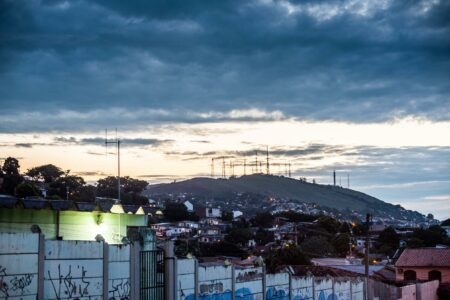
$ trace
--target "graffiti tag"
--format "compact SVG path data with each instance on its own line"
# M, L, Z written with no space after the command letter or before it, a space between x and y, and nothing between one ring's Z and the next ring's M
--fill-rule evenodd
M19 276L15 276L9 280L9 286L5 279L7 275L5 266L0 266L0 296L5 296L6 298L10 296L24 295L27 287L31 285L35 274L24 274Z
M123 300L129 300L131 287L130 283L128 279L115 279L113 280L112 281L112 289L108 291L109 295L109 300L114 300L118 299Z
M68 272L65 275L61 273L61 265L58 265L58 275L57 280L51 279L52 277L49 269L48 274L51 284L57 299L87 296L90 283L85 277L87 272L84 268L84 266L82 266L81 278L73 278L72 274L72 267L70 264Z

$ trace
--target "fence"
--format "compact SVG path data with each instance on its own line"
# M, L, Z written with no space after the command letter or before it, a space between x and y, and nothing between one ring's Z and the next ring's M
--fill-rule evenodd
M115 300L136 299L145 299L160 300L164 299L164 254L162 250L155 250L143 251L140 242L126 245L110 245L104 242L44 240L43 235L27 233L11 234L1 233L0 238L0 299L88 299L92 300L103 299ZM146 292L140 293L144 286Z
M289 273L266 274L263 267L245 267L212 263L198 263L196 259L177 259L175 263L176 300L192 300L196 299L205 300L260 300L264 299L271 300L364 300L364 278L334 277L318 277L310 276L302 277L294 276Z

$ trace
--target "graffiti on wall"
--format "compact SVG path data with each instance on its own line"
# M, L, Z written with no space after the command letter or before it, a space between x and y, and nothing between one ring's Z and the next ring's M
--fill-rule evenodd
M18 275L14 275L8 276L6 268L0 265L0 296L6 298L12 296L22 296L28 293L27 289L33 282L34 277L35 279L35 274L31 273Z
M48 276L51 286L53 292L56 299L70 299L82 297L86 297L91 296L90 289L91 283L92 285L91 279L87 275L87 271L84 266L81 266L81 276L78 278L74 277L72 273L72 268L80 269L79 265L76 266L68 265L66 272L61 270L61 264L58 264L58 270L57 274L52 274L50 270L48 270ZM94 287L97 291L102 289L100 282L96 282Z
M263 276L263 273L259 270L250 270L246 271L240 271L236 278L236 282L238 283L251 281L262 280Z
M283 288L270 287L266 289L266 300L289 300L289 289Z
M126 279L113 279L111 284L111 288L108 292L108 299L111 300L128 300L130 296L131 287L129 279L128 278Z

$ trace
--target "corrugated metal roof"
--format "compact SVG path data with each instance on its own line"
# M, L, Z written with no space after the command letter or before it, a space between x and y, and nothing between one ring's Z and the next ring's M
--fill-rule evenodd
M50 200L49 203L52 209L55 210L68 210L73 207L72 203L70 201L62 200Z
M396 267L450 267L450 248L420 248L416 249L405 249L395 264Z
M18 200L18 199L12 196L6 195L0 195L0 207L8 208L12 208L17 204Z
M97 205L96 203L92 202L75 202L75 204L78 210L81 211L93 211L98 210Z
M137 205L122 205L122 207L125 213L130 213L135 214L139 208L141 206Z
M22 201L24 208L29 209L40 209L47 208L49 207L48 200L42 199L23 199Z

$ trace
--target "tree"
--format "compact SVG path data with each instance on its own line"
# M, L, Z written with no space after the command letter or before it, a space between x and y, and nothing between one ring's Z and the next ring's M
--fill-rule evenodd
M332 244L337 254L342 257L346 257L345 256L349 250L350 238L349 234L345 233L340 233L342 234L339 234L333 239Z
M127 176L120 178L121 193L120 196L123 203L136 204L148 204L148 199L140 195L145 188L148 184L148 182L143 180L134 179ZM110 176L105 178L98 180L97 189L98 196L104 197L117 198L118 196L118 184L117 177Z
M394 228L390 226L383 230L379 235L378 242L380 246L380 250L384 250L383 251L379 251L387 255L392 256L397 248L399 247L399 241L400 239Z
M326 230L327 232L332 233L336 233L340 227L341 226L340 222L333 218L328 216L323 216L318 219L318 225Z
M3 181L0 192L3 193L13 195L17 186L23 181L23 177L20 174L20 167L19 162L16 158L8 157L5 161L2 167Z
M96 197L96 187L92 185L82 185L84 186L80 186L73 191L70 196L71 199L76 201L83 202L94 202Z
M290 223L291 222L312 222L316 220L318 218L315 216L309 215L290 210L289 211L285 211L275 214L275 217L283 217L288 219Z
M249 240L253 238L252 234L248 228L243 228L233 227L225 237L225 240L231 243L236 244L243 246L246 245Z
M28 170L26 174L27 175L31 177L36 181L42 180L46 183L50 183L55 181L61 176L66 173L63 171L58 167L52 164L48 164L46 165L39 166ZM69 172L68 170L67 173Z
M19 169L20 169L19 161L15 158L11 157L7 157L2 167L2 170L6 176L19 175L20 173Z
M335 252L334 248L328 241L325 237L321 236L313 236L313 237L305 239L300 245L301 248L304 252L313 257L325 257L330 255Z
M418 241L414 243L416 244L420 244L419 241L421 241L423 246L428 247L435 247L437 243L438 244L442 244L444 241L446 237L446 232L443 228L438 225L434 225L426 229L418 228L420 229L415 229L411 238ZM409 241L407 242L408 246L411 246L411 242Z
M274 233L270 231L268 231L262 228L259 228L255 235L255 240L258 245L264 245L270 242L273 242L274 240Z
M222 215L221 217L222 221L227 222L231 222L233 219L233 212L231 211L223 211Z
M64 199L67 197L72 200L72 194L79 188L85 184L84 178L78 176L65 174L65 176L59 177L54 181L48 184L48 188L47 195L50 196L57 196L60 198Z
M450 218L445 220L441 223L441 226L450 226Z
M266 266L268 273L274 273L280 267L286 265L309 265L311 264L310 260L306 254L296 245L289 245L279 249L275 251L271 251L265 261Z
M254 227L255 226L265 228L269 228L273 226L274 218L275 220L274 216L269 212L267 211L265 212L261 212L256 214L250 221Z
M36 196L40 196L40 194L41 194L39 189L34 183L28 182L18 184L15 190L15 193L17 197L22 198Z
M163 211L164 217L167 221L172 222L181 221L189 219L190 216L185 205L181 203L171 202L165 202L165 207Z

